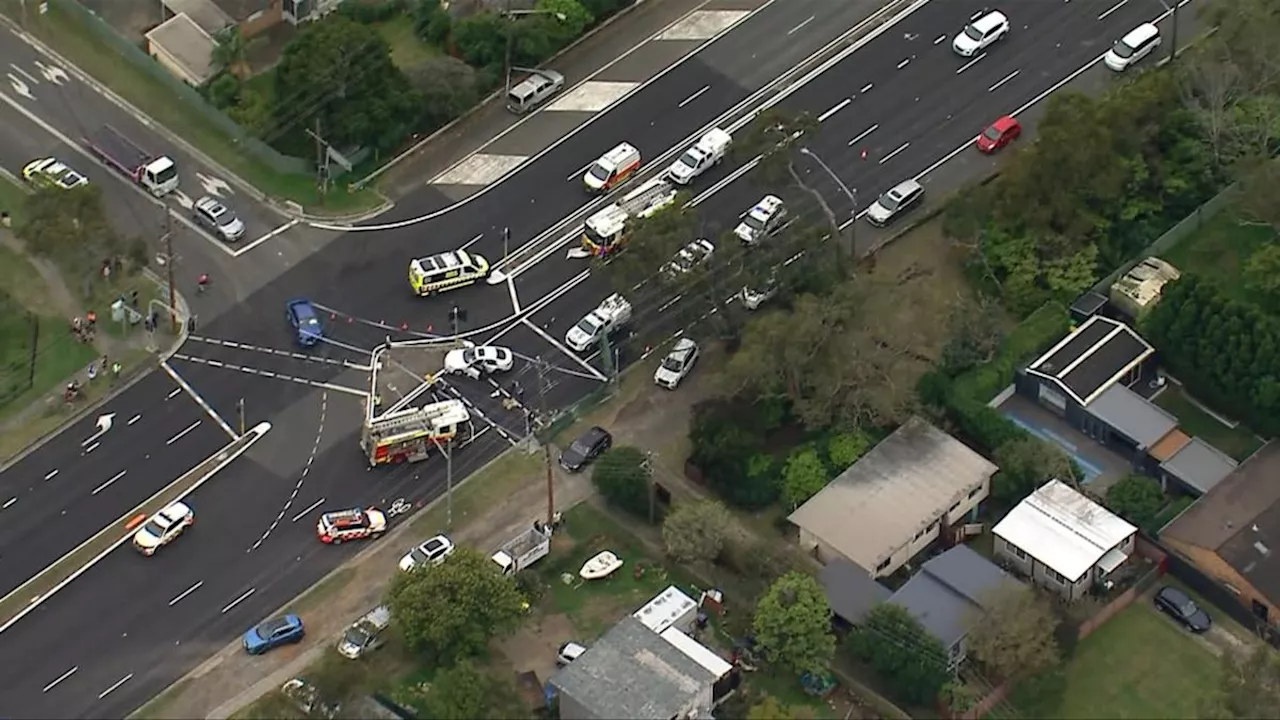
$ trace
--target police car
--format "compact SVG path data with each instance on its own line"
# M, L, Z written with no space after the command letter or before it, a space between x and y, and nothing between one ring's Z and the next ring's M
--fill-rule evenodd
M32 161L25 166L22 171L23 178L34 185L67 190L88 185L89 179L53 156Z
M427 296L474 283L487 277L490 272L490 266L487 260L481 256L462 250L456 250L416 259L410 261L408 274L411 287L418 296Z
M752 245L758 242L764 237L776 232L782 225L787 213L783 200L776 195L767 195L744 214L739 225L735 228L734 233L738 238L748 245Z
M338 545L346 541L380 537L387 529L388 524L386 516L382 511L375 508L355 508L347 510L324 513L317 524L317 533L320 540L327 544Z
M299 298L288 302L286 308L286 320L296 333L296 342L303 347L311 347L317 344L323 337L323 328L316 309L309 300Z
M157 550L175 539L194 523L194 513L188 505L179 501L168 505L149 518L135 534L133 538L133 546L145 556L152 556Z

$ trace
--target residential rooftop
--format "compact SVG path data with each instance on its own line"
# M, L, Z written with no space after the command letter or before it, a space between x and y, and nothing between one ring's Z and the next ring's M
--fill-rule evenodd
M1088 405L1100 394L1153 354L1155 350L1134 331L1123 323L1096 314L1073 332L1069 334L1028 367L1028 373L1055 383L1062 391L1081 405Z
M1040 487L1011 510L993 529L993 533L1027 553L1039 562L1059 573L1071 582L1075 582L1136 531L1135 527L1063 482L1055 479ZM1106 564L1118 567L1124 557L1111 557Z

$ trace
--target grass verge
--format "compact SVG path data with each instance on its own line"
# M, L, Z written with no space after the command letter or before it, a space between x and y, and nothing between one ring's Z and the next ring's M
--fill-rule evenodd
M122 517L87 540L75 549L0 600L0 625L8 622L28 606L44 597L62 583L67 581L84 566L127 536L136 525L134 519L151 515L191 490L218 466L251 441L247 438L238 441L201 463Z
M1201 700L1216 689L1218 660L1179 628L1139 601L1117 615L1079 645L1071 658L1056 676L1020 684L1009 699L1025 717L1084 718L1195 718Z
M152 76L124 54L124 48L115 45L88 24L96 21L67 8L60 2L48 2L46 13L38 13L32 6L40 3L27 2L25 12L22 0L0 0L0 12L21 25L25 30L154 120L182 137L234 173L270 196L292 200L317 213L344 214L370 210L382 203L381 197L368 189L349 194L344 183L322 196L317 190L313 178L307 175L279 173L239 149L237 140L229 136L197 106L184 100L158 78Z
M1202 439L1224 453L1241 462L1262 446L1263 442L1248 428L1241 424L1233 428L1224 424L1191 401L1185 393L1184 389L1171 383L1153 402L1176 417L1183 430L1188 434Z

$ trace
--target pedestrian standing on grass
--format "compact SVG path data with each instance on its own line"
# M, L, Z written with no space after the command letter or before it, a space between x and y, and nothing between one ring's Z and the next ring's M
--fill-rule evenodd
M122 369L121 363L117 361L112 364L111 367L112 378L113 382L118 379L119 376Z

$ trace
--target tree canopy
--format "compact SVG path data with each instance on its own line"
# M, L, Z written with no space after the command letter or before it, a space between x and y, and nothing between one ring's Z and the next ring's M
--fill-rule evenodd
M993 459L999 470L992 479L991 495L994 500L1007 507L1015 505L1047 481L1057 479L1070 483L1076 479L1076 472L1073 462L1058 448L1036 437L1024 434L1002 445L995 450Z
M793 570L777 579L758 601L752 626L755 633L757 643L766 660L798 675L807 672L821 673L827 668L834 654L836 643L831 624L831 612L823 588L813 576Z
M480 670L470 658L442 669L432 681L427 696L428 717L440 720L470 720L486 717L494 691L494 684L490 675Z
M634 447L620 446L606 451L593 465L591 478L595 487L609 503L619 508L641 516L647 515L650 506L651 480L644 451Z
M139 269L147 264L147 247L140 239L126 239L115 231L108 218L99 185L88 185L68 190L48 188L39 189L24 198L23 210L19 215L20 222L14 233L23 240L31 253L54 262L67 276L69 281L87 282L99 276L105 263L114 268L127 258L130 269Z
M1204 699L1200 711L1201 717L1225 720L1241 720L1276 717L1280 706L1280 655L1262 643L1255 643L1248 652L1224 652L1221 657L1217 692Z
M512 578L499 572L490 558L471 548L461 547L439 566L425 567L396 574L388 591L387 602L409 648L437 664L444 665L482 652L490 638L513 630L523 617L525 600Z
M782 488L782 497L789 510L794 510L822 490L830 481L832 476L817 449L811 446L801 446L789 455L783 467Z
M934 702L949 678L947 653L938 640L933 636L903 607L890 603L883 603L872 609L849 637L849 648L856 658L869 664L875 670L878 677L889 686L901 700L922 705Z
M667 554L678 562L708 562L716 560L723 549L732 520L727 508L716 500L679 503L663 522L662 534Z
M274 73L275 89L274 127L264 138L287 152L308 158L314 151L314 141L307 138L301 129L317 130L329 144L340 149L366 146L385 151L395 147L414 125L421 113L421 100L401 70L393 63L388 45L375 28L354 21L340 14L335 14L322 20L308 24L285 49Z
M1107 489L1105 497L1105 504L1109 509L1135 525L1152 532L1159 530L1151 526L1168 501L1158 481L1148 476L1133 474L1122 478Z
M1000 680L1016 681L1039 673L1057 664L1061 658L1056 639L1056 630L1060 621L1049 601L1044 595L1026 586L1011 581L991 592L983 601L984 612L976 613L968 619L969 629L966 642L969 654Z

